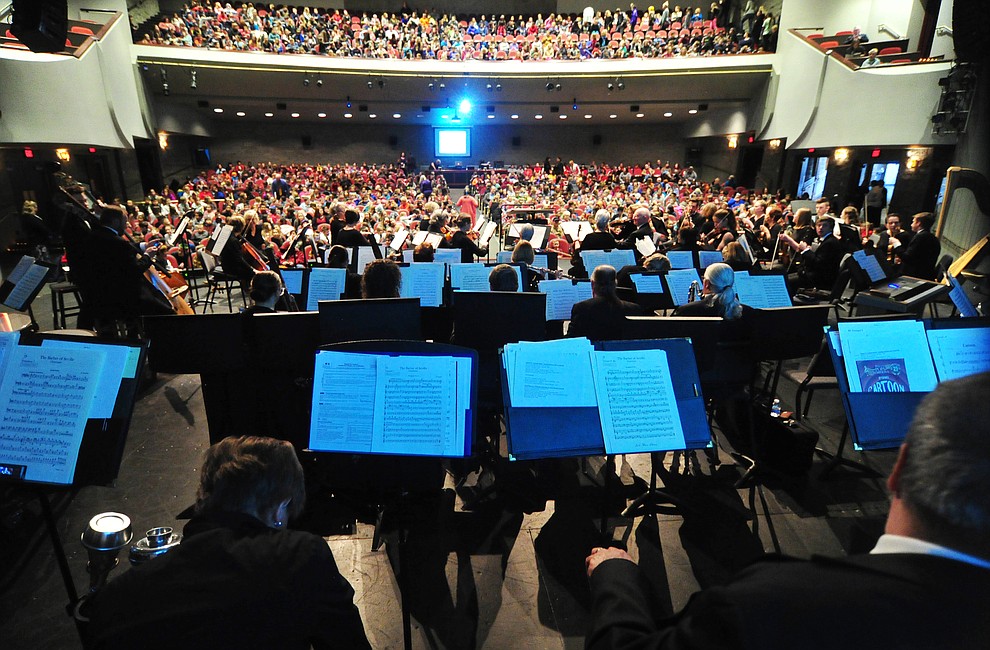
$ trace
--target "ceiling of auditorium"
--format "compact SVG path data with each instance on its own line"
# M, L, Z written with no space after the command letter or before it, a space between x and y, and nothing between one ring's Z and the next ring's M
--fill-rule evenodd
M627 69L621 74L587 68L567 75L536 72L493 75L475 71L440 74L418 71L318 70L210 65L139 58L145 83L156 103L208 112L212 119L329 122L366 124L443 125L459 120L461 126L488 124L559 124L610 125L649 122L688 123L710 110L746 108L753 97L760 95L771 73L769 63L733 67L669 70ZM467 114L460 107L465 98L472 106ZM163 93L162 69L168 84L168 96Z

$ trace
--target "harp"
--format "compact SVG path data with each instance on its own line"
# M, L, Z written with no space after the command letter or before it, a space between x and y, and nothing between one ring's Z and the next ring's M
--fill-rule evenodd
M990 224L990 181L978 171L953 166L947 170L943 197L936 215L935 233L941 242L942 253L952 255L954 260L948 269L950 274L972 280L986 294L990 288Z

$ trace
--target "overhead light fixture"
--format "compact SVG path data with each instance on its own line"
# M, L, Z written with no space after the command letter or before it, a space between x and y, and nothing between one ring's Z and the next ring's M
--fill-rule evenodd
M372 89L374 84L373 85L373 81L369 79L366 84L368 89Z
M242 111L238 111L237 113L236 111L236 116L240 117L244 117L246 114L246 113Z
M729 149L736 149L738 145L738 135L732 134L727 136L727 143Z
M57 148L55 151L57 159L63 162L69 162L71 157L70 152L68 148Z
M267 112L264 114L266 118L270 118L274 116L274 113L270 112Z
M495 115L493 114L488 114L487 117L489 119L495 119Z
M472 106L471 102L467 99L462 99L458 106L458 110L465 115L470 113Z
M298 118L300 117L300 113L296 112L292 112L294 113L291 113L290 117L294 118Z
M198 87L197 74L197 70L190 70L190 89L197 89Z
M392 117L395 119L397 119L401 118L401 114L399 113L393 113Z
M492 83L491 84L490 82L486 84L486 89L488 92L492 92L494 87Z
M561 91L562 87L562 86L559 82L555 84L555 90L557 91Z
M432 80L428 85L428 90L432 92L433 91L435 91L436 87L435 83Z
M689 109L688 113L692 115L699 113L698 112L698 110L696 109Z
M328 115L324 112L321 112L317 114L318 118L326 118L327 116Z
M543 119L543 115L541 114L537 114L533 117L538 120L539 120Z
M776 150L780 148L781 144L782 143L780 139L773 139L768 142L770 150Z
M509 118L514 120L519 118L519 115L517 114L511 114Z
M616 85L619 91L623 91L625 89L625 85L623 81L619 80Z
M169 134L164 131L159 131L157 135L158 135L158 143L161 150L167 150L168 146L168 142Z
M593 116L590 114L585 114L584 117L586 119L591 119Z
M502 84L500 83L496 83L495 88L496 92L501 92L502 90Z
M554 89L554 85L552 82L548 82L546 85L546 89L548 92L552 92Z
M374 119L377 118L377 114L373 113L369 113L369 117L370 119Z
M673 113L671 112L666 112L662 115L666 118L669 118L673 116Z
M317 87L322 87L323 85L323 79L318 77L316 83Z
M617 118L617 114L610 114L609 117L611 119L615 119Z
M352 105L350 96L347 96L346 99L346 107L351 109Z
M306 88L307 87L310 85L310 80L308 76L305 76L303 80L303 84Z
M838 148L834 150L833 155L836 162L841 164L847 162L849 158L850 154L849 149L845 148Z
M607 86L607 90L610 92L614 90L615 86L613 82L608 82Z
M439 84L439 90L445 90L446 87L444 82L441 81Z
M213 109L213 112L218 114L222 114L224 111L224 109L218 107Z
M574 98L573 101L572 106L572 110L577 110L578 108L578 106L576 98Z
M384 87L385 83L383 78L379 78L377 84L378 82L378 86L380 90L381 89Z
M637 118L641 118L645 117L645 114L643 113L637 113L636 116Z
M559 119L567 119L567 115L565 114L560 114L559 117Z
M457 114L456 111L450 121L453 123L459 123L461 120Z
M352 113L348 112L346 113L344 113L343 116L344 118L349 119L353 117Z

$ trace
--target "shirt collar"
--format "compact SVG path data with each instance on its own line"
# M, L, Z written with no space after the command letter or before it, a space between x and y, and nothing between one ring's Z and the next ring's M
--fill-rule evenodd
M924 554L937 556L962 562L986 569L990 569L990 560L988 560L915 538L889 534L885 534L880 537L870 554L882 554L905 553Z

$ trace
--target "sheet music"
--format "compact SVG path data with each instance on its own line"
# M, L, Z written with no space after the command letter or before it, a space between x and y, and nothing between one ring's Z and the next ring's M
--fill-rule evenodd
M403 261L405 263L410 264L414 263L414 255L415 251L411 248L407 248L402 251Z
M694 267L693 253L690 251L668 251L666 255L671 263L671 269L689 269Z
M441 244L444 239L443 234L438 233L427 232L425 239L426 242L431 244L435 250L439 249Z
M511 259L512 251L499 251L496 256L496 261L499 263L504 263L508 264L511 263Z
M736 271L735 276L735 288L741 302L751 307L760 309L786 307L792 306L784 275L766 275L754 276L745 271Z
M935 388L937 379L923 324L919 321L880 321L876 322L840 322L838 326L843 354L843 359L851 392L929 392Z
M947 381L990 370L990 328L959 328L957 329L931 329L926 332L939 381Z
M567 221L560 224L562 231L571 238L572 241L583 241L584 237L594 231L591 224L585 221Z
M658 249L651 238L644 237L636 240L635 246L637 251L644 257L654 254Z
M491 271L491 268L481 264L473 263L458 263L450 265L451 287L456 290L469 291L475 292L480 291L490 291L490 286L488 278Z
M545 268L549 268L549 258L548 254L544 253L539 253L534 255L534 259L533 266L538 267Z
M5 280L16 285L28 270L35 263L36 259L26 255L21 257L21 258Z
M46 279L49 272L49 267L35 264L31 264L30 266L21 276L5 299L4 304L16 310L24 310L27 306L29 300L39 287Z
M508 237L519 238L520 236L520 232L521 224L517 223L512 223L509 227Z
M852 253L853 258L861 268L862 270L866 272L871 282L878 282L885 279L886 275L875 256L869 255L862 249Z
M61 484L71 484L87 419L105 355L93 350L56 350L30 346L18 346L12 355L8 375L0 391L0 462L27 466L25 480Z
M632 351L592 352L592 361L596 393L606 453L633 453L684 449L686 445L678 411L666 352L662 350L638 350Z
M697 270L693 268L688 269L672 270L666 274L666 282L675 306L687 304L689 291L692 282L697 282L700 289L701 285L701 281Z
M413 234L412 241L412 246L414 247L419 245L425 241L427 236L428 232L424 230L419 230Z
M310 271L307 293L306 310L311 311L318 310L318 301L323 300L339 300L346 289L346 269L319 267L312 267Z
M534 248L535 249L540 249L544 248L549 230L549 226L539 225L533 225L534 233L530 241Z
M471 227L471 231L478 232L480 233L485 224L489 223L490 221L484 217L478 217L475 222Z
M498 225L492 221L486 221L479 231L478 246L481 248L487 248L491 239L495 233Z
M6 367L19 341L20 331L14 331L12 332L0 332L0 385L2 385Z
M229 239L232 235L233 230L232 226L224 225L217 236L211 249L212 255L220 256Z
M367 265L376 259L374 249L372 246L360 246L355 248L355 253L357 257L356 264L356 273L363 275L365 269Z
M377 380L377 357L373 355L326 351L319 351L316 355L310 435L310 447L314 450L366 453L371 451L373 434Z
M698 251L699 259L699 265L702 271L712 264L725 262L724 261L721 251Z
M636 289L636 292L642 294L664 294L665 292L659 275L632 274L630 277Z
M105 355L97 386L89 413L89 418L98 419L108 419L112 417L114 407L121 383L124 378L134 378L137 364L131 352L137 352L139 359L140 349L124 345L111 345L52 339L44 339L41 348L73 350L92 350Z
M582 251L581 256L590 275L597 266L604 265L609 265L618 270L625 266L635 265L635 258L633 250L629 249L615 249L610 251L593 250L587 251Z
M561 279L559 280L542 280L538 286L539 291L547 295L546 304L546 320L569 320L571 316L571 311L575 303L592 298L591 282L574 283L571 279Z
M402 277L400 293L400 297L420 297L420 304L424 307L439 307L442 303L445 268L444 263L418 263L400 267Z
M973 305L960 282L955 277L948 273L945 274L948 279L951 287L949 294L950 299L962 317L970 318L979 316L979 313Z
M401 250L404 243L409 236L409 231L404 229L403 229L396 232L393 236L392 240L389 245L392 250L397 251Z
M440 248L435 250L434 255L434 261L437 263L443 263L448 265L461 263L461 249L457 248Z
M589 340L584 337L543 342L522 342L505 346L504 351L512 405L516 407L574 407L595 406L597 402L595 394L590 355L593 349Z
M756 256L749 243L748 239L745 234L740 234L736 239L748 255L750 259L752 264L755 264L757 260Z
M414 356L386 357L379 357L375 405L375 420L371 450L377 453L387 453L405 455L450 456L460 440L458 455L463 455L463 429L458 436L456 411L457 399L457 367L454 358L435 356Z
M168 246L171 247L175 245L175 243L183 233L188 226L189 221L189 217L183 217L179 224L173 232L173 233L167 236L165 240Z
M281 269L281 275L286 291L291 294L297 295L301 295L303 287L302 285L304 273L304 269Z

